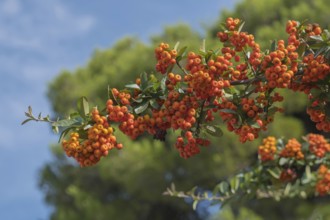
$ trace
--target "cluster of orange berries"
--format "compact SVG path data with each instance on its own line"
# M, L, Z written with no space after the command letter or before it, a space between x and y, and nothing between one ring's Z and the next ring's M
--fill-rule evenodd
M200 138L196 138L194 137L192 132L190 131L186 131L184 137L180 136L177 139L175 146L179 151L181 157L184 158L188 158L200 152L200 150L199 146L208 146L210 143L210 141ZM185 144L185 139L187 140Z
M329 103L324 101L317 100L313 102L311 106L307 108L307 113L310 117L311 120L316 123L316 128L321 131L328 132L330 131L330 120L328 115L326 115L326 113L325 109L328 108L329 108Z
M173 128L175 130L180 129L185 130L189 130L196 121L196 110L199 106L199 104L196 97L192 96L184 95L181 96L178 91L170 91L167 98L164 103L165 109L160 111L153 111L153 116L156 120L160 122L157 126L162 127L162 123L169 123L169 127Z
M295 72L297 68L297 62L292 61L298 58L298 54L293 52L296 50L296 47L290 44L286 49L283 40L278 40L278 49L265 56L262 62L262 68L265 72L265 76L268 82L267 84L270 89L275 88L284 88L288 87Z
M305 64L304 73L302 78L302 82L305 83L317 82L317 81L325 79L330 73L330 67L328 63L326 61L323 55L320 55L316 57L315 58L313 54L309 54L303 58L303 63Z
M168 79L166 83L167 89L170 90L174 90L174 89L177 84L177 83L181 82L182 78L181 75L177 74L175 74L171 72L171 73L168 74Z
M293 20L289 20L286 25L286 33L290 34L289 35L288 39L288 43L289 45L293 45L297 47L300 45L300 41L297 39L298 29L298 22Z
M243 143L247 141L251 141L258 137L258 134L261 129L266 129L266 124L262 120L258 118L256 113L260 113L259 112L259 107L258 109L254 108L257 112L254 111L252 106L252 111L253 111L255 119L258 126L254 126L254 127L245 123L238 125L239 120L237 115L236 112L239 108L234 103L223 98L221 103L220 103L216 100L212 103L218 107L214 110L220 112L219 114L222 119L222 120L227 122L227 130L235 132L238 136L239 134L239 140ZM245 107L248 113L250 110L250 104L249 107L245 106ZM254 102L248 101L247 101L247 103L251 103L254 107ZM252 116L252 112L250 112L249 115Z
M221 78L219 72L221 68L224 72L223 68L227 69L229 64L219 62L215 62L211 59L208 63L210 68L206 68L202 63L201 56L192 52L188 54L186 69L191 72L184 76L184 81L188 83L188 92L194 92L197 97L201 99L205 99L216 96L222 96L222 89L230 86L229 81ZM218 60L224 60L224 57L218 57Z
M295 158L296 160L300 160L304 159L304 155L301 149L302 145L294 138L290 139L289 138L288 142L285 146L280 153L281 158L282 157L289 158Z
M318 171L318 175L319 179L316 185L316 190L320 196L323 196L329 193L330 193L330 171L326 166L322 164L319 168Z
M113 100L109 99L107 102L107 107L108 117L109 121L120 122L119 127L119 128L123 133L127 135L133 139L135 139L146 131L147 131L152 134L156 132L152 129L152 125L154 125L156 120L152 120L148 114L141 116L136 117L131 113L128 110L127 106L114 105L114 104ZM116 97L116 89L113 89L113 93Z
M88 138L80 144L79 139L79 134L76 132L71 132L69 140L62 140L62 146L68 157L74 157L82 167L94 165L100 160L102 156L108 155L108 151L114 148L121 149L123 144L117 144L116 138L113 134L113 128L109 125L105 116L101 116L96 108L92 110L92 119L95 123L92 127L88 128L87 134Z
M258 154L260 158L260 160L264 162L267 161L274 160L275 155L277 150L276 145L276 141L275 137L270 136L268 137L263 139L263 143L258 148Z
M318 157L320 158L324 157L326 153L330 152L330 145L326 139L325 140L324 136L316 134L308 134L306 137L309 144L309 150Z
M169 50L169 45L165 43L161 43L155 50L155 55L157 60L156 69L159 72L163 74L165 74L169 66L170 66L176 63L177 50Z
M312 36L319 35L322 33L322 28L318 25L320 24L315 24L315 23L313 24L308 24L305 28L305 30L308 35L308 36Z

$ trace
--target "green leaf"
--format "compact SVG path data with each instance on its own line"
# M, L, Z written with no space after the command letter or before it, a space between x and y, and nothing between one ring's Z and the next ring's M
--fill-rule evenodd
M174 50L177 50L180 44L179 40L178 43L177 41L174 47Z
M322 47L316 51L314 55L314 57L316 57L320 55L326 51L327 49L327 47Z
M260 124L255 121L256 120L248 119L247 121L248 125L249 125L253 128L260 128Z
M151 99L149 102L151 106L155 109L159 109L159 107L160 107L158 103L155 99Z
M56 126L52 126L52 129L54 133L58 133L59 131L58 127Z
M148 107L149 106L149 102L146 102L144 103L138 107L134 109L134 110L136 114L140 114L144 112Z
M137 84L129 84L124 86L127 88L134 89L136 89L141 90L140 86Z
M272 52L276 50L277 48L277 41L275 40L273 40L271 44L271 48L270 51Z
M278 108L276 107L273 107L269 108L267 112L269 116L270 115L271 116L275 114L278 110Z
M200 49L201 52L205 53L206 51L206 41L207 40L203 39Z
M182 56L180 57L184 56L185 53L188 47L186 46L182 48L178 51L177 57Z
M288 196L290 192L292 184L291 186L291 183L288 183L285 188L284 192L284 196Z
M240 25L238 29L238 32L241 32L242 28L244 27L245 21L243 21Z
M30 106L28 106L28 112L31 116L32 114L32 107Z
M79 113L81 117L85 118L86 116L89 112L89 104L87 98L83 96L83 97L80 98L77 102L77 107L78 113Z
M77 124L81 124L83 122L82 118L78 117L75 118L67 119L60 120L52 123L52 126L57 127L67 127Z
M279 159L279 165L282 166L288 163L289 162L289 158L285 158L283 157Z
M192 207L193 207L193 210L196 210L197 206L199 201L198 200L194 200Z
M140 85L141 89L142 90L143 90L147 87L148 83L148 79L146 71L145 73L144 71L141 75L141 87Z
M234 193L238 190L240 183L240 179L236 176L230 180L230 182L231 192Z
M279 179L280 178L280 174L281 172L279 168L274 168L276 169L267 169L267 173L268 171L275 179Z
M309 36L309 38L318 42L323 42L323 40L321 36L315 35L313 36Z
M219 184L219 189L220 193L225 195L225 193L226 195L229 189L229 183L226 181L224 181Z
M307 177L310 181L312 178L311 170L310 166L307 165L305 169L306 178Z
M62 142L61 141L70 131L70 130L74 129L71 127L69 127L67 128L61 132L61 134L59 138L58 143Z
M221 112L233 114L237 114L237 112L231 109L220 109L219 111Z
M215 137L221 137L223 134L223 132L220 127L212 125L205 125L204 128L205 128L207 133Z
M161 81L161 86L160 84L161 87L161 91L162 89L163 93L166 93L167 89L166 84L167 77L163 77Z
M28 122L34 119L29 118L31 119L27 119L22 122L21 125L23 125Z
M300 56L301 56L305 53L306 49L306 44L300 44L297 50L297 52L299 55Z

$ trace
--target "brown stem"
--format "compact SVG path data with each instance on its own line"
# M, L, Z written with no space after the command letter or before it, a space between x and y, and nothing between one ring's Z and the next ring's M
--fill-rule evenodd
M230 85L240 85L249 84L254 82L259 81L263 79L263 77L255 77L253 78L244 80L240 80L230 81Z
M202 103L199 117L198 118L196 128L196 137L198 137L200 132L200 125L202 121L203 112L206 100L205 99Z

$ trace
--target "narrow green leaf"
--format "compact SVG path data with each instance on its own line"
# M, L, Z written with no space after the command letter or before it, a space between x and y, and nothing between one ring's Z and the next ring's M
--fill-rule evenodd
M155 99L151 99L149 102L151 106L155 109L159 109L159 107L160 107L158 103Z
M194 200L192 207L193 207L193 210L196 210L197 206L199 201L198 200Z
M201 52L205 53L206 51L206 41L207 40L203 39L200 49Z
M277 41L275 40L273 40L271 44L271 48L270 51L272 52L276 50L277 48Z
M60 143L63 138L67 135L72 128L73 127L69 127L67 128L61 132L61 134L59 138L58 143Z
M238 179L236 176L234 177L230 180L231 193L232 192L233 194L238 190L240 182L239 177Z
M312 179L311 169L310 166L307 165L305 168L306 177L310 180Z
M163 93L166 93L167 89L166 84L167 77L163 77L161 81L161 86L160 84L161 87L161 91L162 89Z
M136 89L141 90L140 86L136 84L129 84L124 86L127 88L134 89Z
M275 179L279 179L280 177L280 173L281 171L277 168L273 169L267 169L267 173L268 171Z
M52 126L52 129L54 133L58 133L59 131L58 127L56 126Z
M82 120L83 122L82 118L78 117L75 118L67 119L60 120L52 123L52 126L59 127L68 127L75 124L81 124Z
M182 58L184 56L187 49L187 46L186 46L182 48L178 51L177 57L181 56Z
M316 57L324 53L327 49L327 47L322 47L320 48L315 52L314 57Z
M215 137L221 137L223 134L223 132L220 127L211 125L205 125L204 128L205 128L207 133Z
M220 109L219 111L221 112L233 114L237 114L237 112L231 109Z
M80 98L77 102L77 107L78 113L79 113L81 117L85 118L88 113L89 115L89 104L87 98L83 96L83 97Z
M291 183L288 183L285 188L284 192L284 196L288 196L290 192L291 188Z
M178 43L177 41L174 47L174 50L177 50L180 44L179 40Z
M238 29L238 32L241 32L242 28L244 27L245 21L243 21L240 25Z
M27 119L22 122L21 125L23 125L28 122L34 119L29 118L31 119Z
M134 109L134 110L136 114L140 114L144 112L148 107L149 106L149 102L145 102L147 103L144 103L138 107Z
M300 56L304 55L304 54L306 50L306 44L300 44L297 50L297 52L299 55Z
M219 189L220 193L225 194L223 195L227 194L227 193L229 189L229 185L227 181L224 181L219 184Z
M28 106L28 112L31 116L32 114L32 107L30 106Z
M321 36L315 35L313 36L309 36L309 38L318 42L323 42L323 40Z
M141 87L140 85L141 90L143 90L147 87L148 83L148 77L146 72L143 72L141 75Z
M282 166L288 163L289 162L289 158L282 158L284 157L280 158L279 163L280 166Z

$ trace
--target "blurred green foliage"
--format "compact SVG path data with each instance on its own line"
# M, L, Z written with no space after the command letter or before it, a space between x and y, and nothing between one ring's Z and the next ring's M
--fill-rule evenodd
M256 159L256 150L259 142L241 144L235 135L225 131L223 138L214 138L210 147L203 149L200 155L187 160L182 159L174 148L175 133L169 134L165 143L143 137L133 142L122 135L119 136L125 147L122 151L111 151L108 157L93 167L81 169L70 159L65 156L58 145L52 146L54 159L45 165L40 172L40 187L45 194L45 201L54 208L51 219L59 220L92 219L205 219L210 215L206 205L198 205L197 212L193 211L189 202L161 195L162 193L173 181L178 189L189 190L195 185L211 189L221 180L246 167ZM187 45L189 50L197 50L202 42L201 36L187 25L180 24L165 28L162 34L150 37L150 43L146 44L135 38L124 38L108 49L96 50L87 64L73 71L63 70L49 85L48 96L55 114L66 115L74 108L79 97L86 96L93 105L103 106L107 98L107 86L121 88L144 72L153 73L155 62L153 50L155 46L164 41L173 46L179 40L181 46ZM285 38L285 24L288 19L302 20L307 19L319 23L323 26L329 22L330 6L326 0L291 0L272 0L266 1L246 0L238 3L234 10L222 12L219 21L224 21L227 16L239 17L247 22L244 30L255 34L257 42L260 42L263 48L267 48L272 39ZM329 200L313 201L275 202L267 200L247 202L241 201L234 201L231 210L229 206L218 214L212 215L212 219L305 219L318 215L329 216L330 210L325 208ZM290 137L299 137L307 131L313 131L312 124L308 122L308 117L299 118L304 115L307 97L304 95L282 91L287 98L282 105L286 111L286 115L277 115L273 124L264 135L270 135ZM215 38L219 26L217 22L207 33L207 48L214 49L221 46Z

